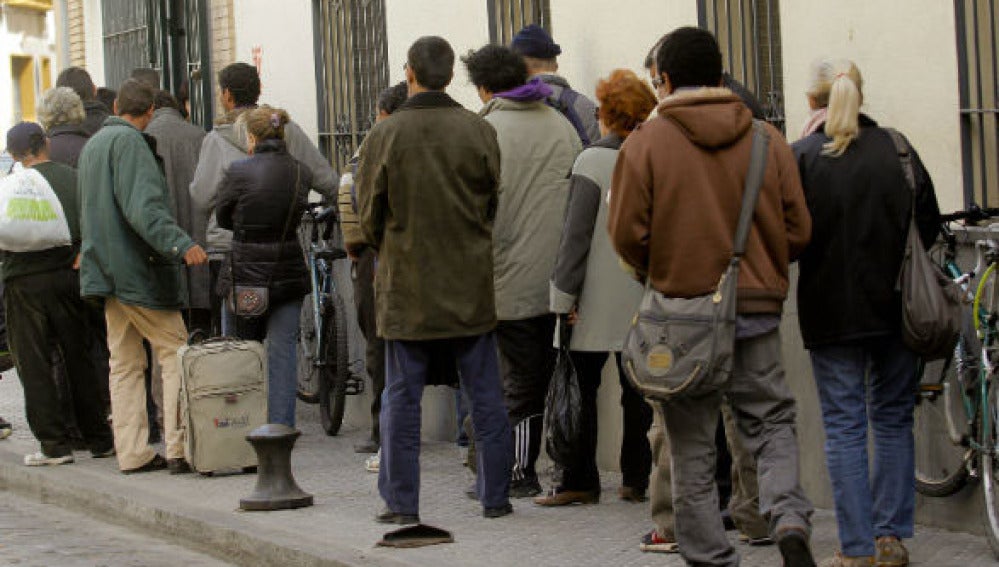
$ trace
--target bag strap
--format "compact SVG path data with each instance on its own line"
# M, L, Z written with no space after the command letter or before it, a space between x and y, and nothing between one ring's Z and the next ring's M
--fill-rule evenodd
M750 156L750 162L745 181L742 205L734 240L733 253L733 258L741 258L744 254L765 171L770 137L762 120L753 119L753 138Z
M915 219L915 207L916 189L915 170L910 148L903 136L897 130L890 128L883 128L890 135L899 158L906 181L912 195L911 217Z
M268 279L267 288L269 289L276 271L281 261L283 254L285 241L295 212L297 208L299 190L300 188L300 179L301 163L296 163L296 180L292 200L290 204L287 216L279 243L278 253L274 268L271 273Z

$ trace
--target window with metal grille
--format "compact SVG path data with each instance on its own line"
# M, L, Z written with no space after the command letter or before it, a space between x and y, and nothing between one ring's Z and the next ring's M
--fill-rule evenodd
M785 125L779 7L778 0L698 0L699 25L715 34L722 52L724 68L758 98L764 108L766 120L783 131Z
M130 76L133 69L142 67L155 69L161 74L161 87L175 94L184 80L188 80L192 122L207 127L212 123L212 92L209 63L208 0L102 0L102 10L105 69L105 85L116 90Z
M105 69L105 85L115 90L130 76L132 69L146 67L162 70L159 28L157 24L161 19L159 2L148 0L102 0L102 14Z
M965 202L994 207L999 205L999 104L999 63L997 59L999 23L995 0L955 0L959 67L960 115Z
M343 170L374 123L376 98L389 84L384 0L314 0L314 20L316 44L316 69L320 149L339 171Z
M551 32L551 14L549 0L487 0L487 7L489 20L490 42L495 44L508 45L516 33L529 24L537 24Z

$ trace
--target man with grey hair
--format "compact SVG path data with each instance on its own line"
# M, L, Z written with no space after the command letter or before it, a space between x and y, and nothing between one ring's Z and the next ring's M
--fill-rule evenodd
M74 90L83 103L86 117L83 123L83 129L88 135L92 135L102 127L105 119L110 115L112 109L107 108L100 102L95 99L97 89L87 71L80 67L68 67L57 76L56 87L68 87Z
M89 134L85 131L83 126L86 116L83 102L73 89L66 87L56 87L44 92L38 111L39 122L46 131L50 141L49 157L53 161L76 168L80 152L89 138Z

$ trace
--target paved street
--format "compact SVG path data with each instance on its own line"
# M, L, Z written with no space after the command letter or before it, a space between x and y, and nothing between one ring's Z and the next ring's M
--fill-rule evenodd
M98 521L83 514L66 510L54 505L40 503L0 490L0 565L26 567L115 567L119 566L152 567L172 567L178 565L189 567L224 567L232 564L163 541L155 537Z
M256 477L245 475L211 478L194 475L170 476L163 472L125 477L116 471L113 460L95 460L80 452L74 465L31 469L20 465L21 454L37 449L23 419L21 390L13 372L0 379L0 414L14 423L15 435L0 443L0 486L23 490L43 499L84 510L88 515L144 524L184 542L194 539L238 565L489 566L504 565L561 566L682 566L678 556L641 554L637 539L650 527L645 506L618 502L614 496L620 477L609 473L603 479L605 499L597 506L542 510L526 501L515 501L515 515L497 520L485 520L478 505L463 494L471 476L459 463L460 451L450 443L427 443L422 460L423 487L421 512L425 522L454 530L456 543L413 550L395 550L373 547L386 529L370 520L380 505L374 475L363 471L364 456L353 453L351 447L364 436L362 431L350 431L334 439L320 434L315 407L301 406L299 420L304 433L294 453L294 472L301 487L315 496L316 506L307 509L267 513L237 512L239 498L251 492ZM112 530L114 537L96 536L91 528L72 530L81 523L60 519L67 516L47 505L3 510L9 501L0 498L0 542L24 559L24 547L10 544L13 523L46 545L46 535L67 533L49 553L62 553L63 544L90 553L87 563L41 562L28 565L157 565L117 551L139 538L147 538L135 548L162 549L147 537ZM931 567L981 567L996 565L983 538L921 527L912 545L913 565ZM816 532L813 541L819 559L832 553L836 547L834 518L827 510L815 515ZM740 548L745 566L768 566L781 564L774 548ZM0 564L5 564L4 548L0 548ZM216 565L197 555L202 565Z

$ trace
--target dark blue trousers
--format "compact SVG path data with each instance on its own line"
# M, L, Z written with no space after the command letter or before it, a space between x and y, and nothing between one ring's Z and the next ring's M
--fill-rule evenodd
M386 341L386 379L380 418L382 442L379 475L379 491L389 509L399 514L418 514L420 475L419 459L421 435L421 402L431 356L449 356L457 363L461 388L469 400L478 460L477 490L484 508L500 508L508 503L509 480L512 467L512 436L504 400L498 365L495 335L491 332L480 336L426 341Z

